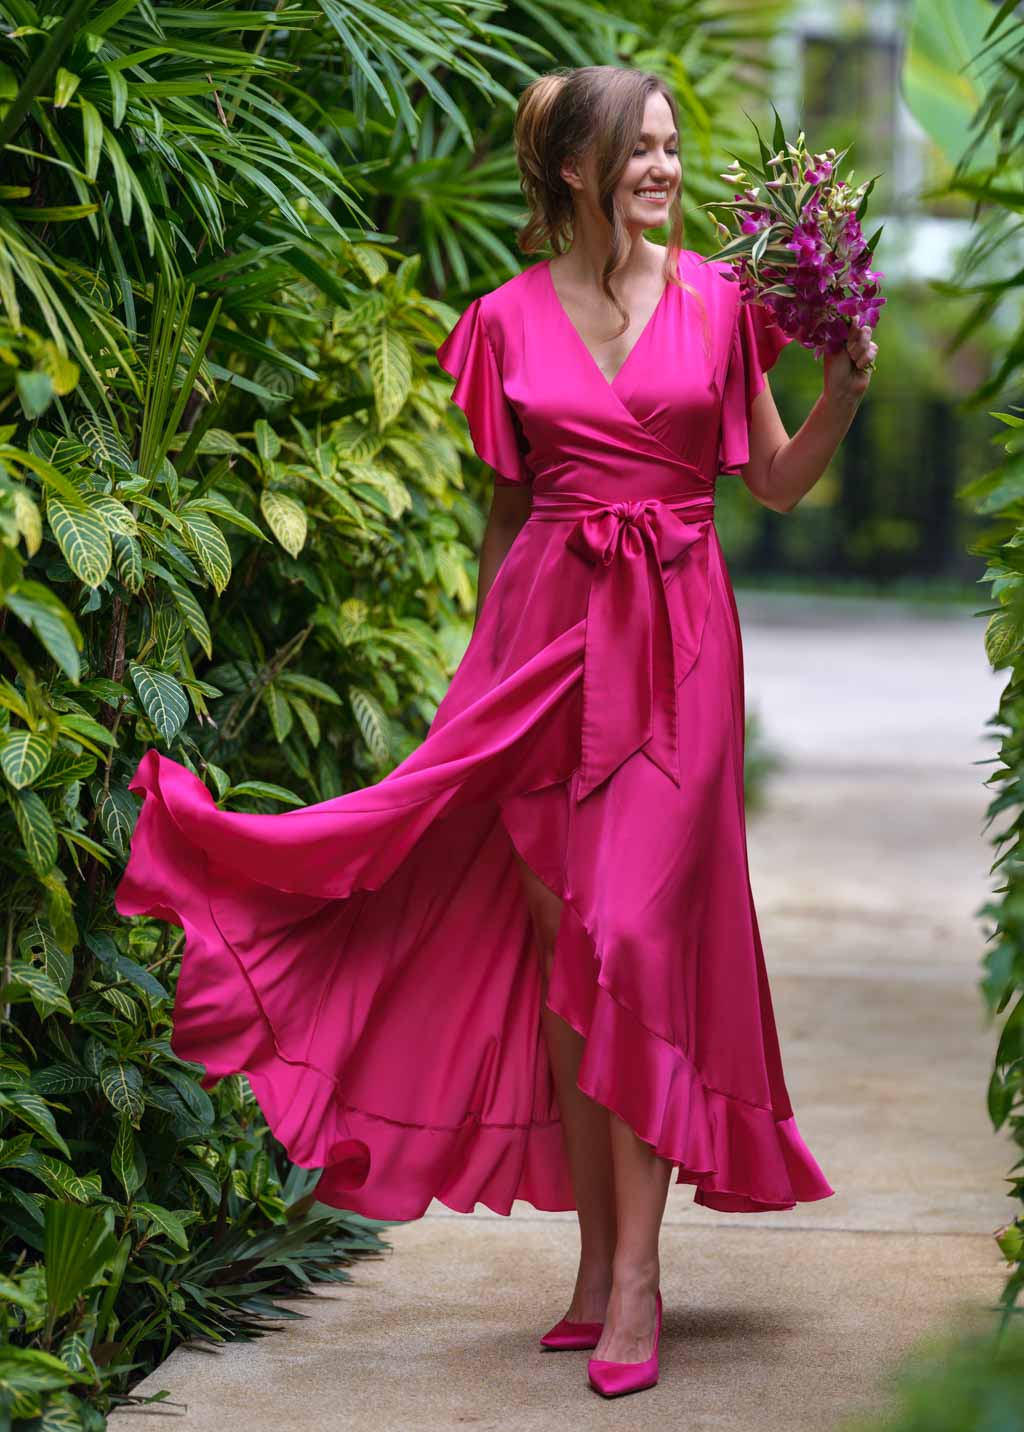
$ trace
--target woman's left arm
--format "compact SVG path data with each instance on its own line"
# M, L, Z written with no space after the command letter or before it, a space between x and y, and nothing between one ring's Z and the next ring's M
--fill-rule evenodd
M879 352L868 326L853 325L844 350L823 356L823 391L801 428L790 438L779 414L766 376L764 387L752 403L749 440L750 458L743 471L743 479L754 496L765 506L782 513L791 511L822 476L848 429L871 380L871 372L865 370Z

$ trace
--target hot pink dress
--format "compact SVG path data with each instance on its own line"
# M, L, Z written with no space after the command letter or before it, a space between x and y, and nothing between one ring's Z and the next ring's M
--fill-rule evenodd
M324 1169L316 1191L321 1201L387 1220L416 1219L433 1198L466 1213L479 1203L506 1215L517 1198L544 1211L575 1208L558 1106L539 1016L542 978L514 848L564 903L546 1003L585 1038L578 1086L624 1120L695 1188L695 1202L729 1213L784 1209L834 1193L800 1134L788 1099L748 872L743 793L744 688L738 613L712 517L716 478L747 462L750 406L786 339L761 308L742 305L724 264L682 249L677 270L700 297L670 285L612 384L605 379L559 301L545 260L470 303L438 352L479 453L501 482L530 484L533 504L487 595L469 646L422 745L377 784L310 807L265 815L222 812L197 777L151 749L131 785L146 796L116 903L122 915L148 914L183 926L187 936L174 1013L173 1050L205 1067L204 1086L242 1070L274 1133L298 1165Z

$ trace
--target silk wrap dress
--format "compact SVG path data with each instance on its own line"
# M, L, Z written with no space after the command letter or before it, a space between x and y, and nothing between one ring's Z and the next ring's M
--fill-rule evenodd
M320 1201L395 1222L419 1217L434 1197L453 1210L509 1213L516 1199L543 1210L575 1209L556 1093L541 1026L542 974L515 851L563 902L546 1003L584 1038L578 1087L624 1120L695 1189L694 1202L728 1213L787 1209L834 1193L799 1132L787 1092L748 869L743 790L744 692L739 616L713 520L716 479L746 464L751 405L787 338L761 307L742 304L726 264L682 249L676 271L696 293L669 284L615 380L609 384L566 314L543 260L470 303L437 352L478 453L500 483L529 484L533 507L489 589L468 647L422 744L377 784L309 807L272 814L226 813L192 773L152 748L131 783L145 797L116 901L122 915L150 915L182 926L187 936L175 999L172 1049L204 1067L203 1087L243 1071L272 1131L296 1164L320 1170Z

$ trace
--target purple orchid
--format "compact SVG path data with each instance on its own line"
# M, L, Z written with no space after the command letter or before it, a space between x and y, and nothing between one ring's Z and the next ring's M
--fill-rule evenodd
M872 256L857 216L875 180L856 189L835 174L847 151L809 154L802 130L794 145L783 138L778 152L768 160L767 172L753 171L752 182L737 159L722 176L733 186L733 201L704 206L729 209L735 219L736 231L714 218L715 226L724 241L721 253L735 268L742 302L761 302L781 329L817 355L839 351L847 343L851 322L874 328L885 300L878 287L885 274L872 268ZM755 265L747 239L767 232L767 241Z

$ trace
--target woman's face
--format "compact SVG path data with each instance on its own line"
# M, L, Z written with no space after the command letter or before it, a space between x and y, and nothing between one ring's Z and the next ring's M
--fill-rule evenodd
M653 93L647 100L641 134L615 190L615 200L623 214L623 221L629 229L637 231L667 224L669 207L681 184L681 168L678 149L678 137L668 103L661 93Z
M681 167L678 149L678 135L668 103L662 93L653 93L646 102L641 133L614 192L614 198L627 228L633 233L668 224L669 208L681 185ZM604 222L598 207L593 151L589 151L575 176L563 170L566 178L577 190L577 206Z

